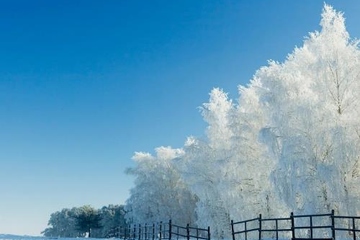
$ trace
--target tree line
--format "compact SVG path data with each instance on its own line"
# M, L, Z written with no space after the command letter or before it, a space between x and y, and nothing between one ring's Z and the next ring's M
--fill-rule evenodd
M108 237L112 230L118 227L126 226L124 205L111 205L105 206L100 209L96 209L88 205L80 207L66 208L51 214L48 223L48 227L41 233L47 237L63 237L72 238L89 236L87 237L101 238Z
M269 61L268 65L258 69L247 86L239 86L239 98L234 102L222 89L216 88L211 91L209 101L199 109L207 126L204 137L189 137L181 148L175 148L164 146L156 148L154 153L138 152L132 157L136 165L127 171L136 178L126 206L126 217L136 223L156 222L172 219L174 223L181 225L188 223L200 226L210 226L214 237L231 237L229 223L231 219L247 219L255 214L262 213L267 217L282 216L291 211L297 214L321 213L328 212L332 209L344 215L352 215L360 213L360 51L358 39L351 39L345 25L345 19L342 13L325 4L321 17L320 30L310 33L301 46L295 48L283 62Z

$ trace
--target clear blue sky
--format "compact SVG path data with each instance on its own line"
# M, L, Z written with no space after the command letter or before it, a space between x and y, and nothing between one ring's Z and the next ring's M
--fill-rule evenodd
M318 30L323 0L231 1L193 0L172 1L70 0L53 1L43 0L0 0L0 221L0 233L39 235L46 227L50 214L63 208L78 207L87 204L97 208L110 204L123 204L129 195L133 179L125 175L124 170L133 165L131 158L135 151L153 152L154 147L163 146L181 147L187 136L194 135L200 137L204 134L205 124L200 116L198 106L207 101L209 91L214 87L223 88L232 98L237 99L237 85L246 85L257 69L266 64L268 59L283 61L296 45L300 46L308 32ZM360 1L330 0L326 2L345 13L349 33L354 37L360 37Z

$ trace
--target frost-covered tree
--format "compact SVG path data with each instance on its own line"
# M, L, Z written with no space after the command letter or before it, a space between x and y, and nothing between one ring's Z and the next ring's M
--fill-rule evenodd
M184 149L186 153L177 162L177 167L179 168L183 178L191 190L198 198L196 211L198 216L197 223L200 226L212 226L213 236L222 236L227 235L229 230L230 216L229 210L226 206L227 203L223 196L226 191L224 183L224 179L227 173L224 168L231 158L232 154L231 148L232 144L231 139L233 135L230 124L230 114L233 109L233 103L222 90L215 88L210 94L210 99L208 103L203 104L201 111L204 119L208 124L206 133L207 139L206 141L190 137L185 144Z
M269 61L269 65L259 69L246 87L240 86L237 104L233 103L222 90L216 88L211 91L209 102L204 104L201 109L202 114L208 125L204 139L189 137L182 149L167 149L171 156L167 158L145 154L136 154L134 158L137 164L134 170L136 181L128 203L132 210L132 219L137 220L156 219L156 215L160 216L159 204L167 201L165 196L174 196L169 180L163 177L165 172L171 170L168 176L176 182L180 182L184 191L190 191L189 196L196 196L197 224L201 226L210 225L216 237L226 236L230 219L239 220L249 218L261 213L269 217L282 216L290 211L298 213L313 213L328 212L333 209L342 214L360 214L360 52L358 41L351 39L346 29L343 15L325 3L320 24L321 30L309 34L301 47L297 47L283 62ZM177 212L176 205L168 205L168 212Z
M282 207L273 208L276 197L269 179L275 164L273 160L268 158L265 147L258 139L262 135L263 117L262 112L255 107L256 102L250 98L255 98L251 89L242 96L248 96L243 102L252 102L252 106L245 105L245 107L235 106L225 93L215 87L210 94L210 98L208 103L203 104L202 113L208 124L206 141L193 138L189 138L184 148L185 154L179 161L178 166L183 177L189 187L199 198L197 205L198 225L203 226L212 225L213 235L219 237L229 236L230 220L245 218L252 215L261 213L269 215L281 212Z
M192 193L196 195L198 199L196 206L197 219L196 223L200 226L212 226L212 232L214 236L219 236L225 234L229 227L230 218L228 210L226 209L222 198L223 190L221 187L222 170L219 166L220 162L225 160L226 156L218 154L218 152L210 147L206 142L192 138L189 138L185 146L186 154L177 163L178 168L181 169L182 175Z
M172 220L174 222L180 224L193 223L195 220L195 213L194 213L196 197L188 191L187 187L181 179L179 174L173 165L174 160L184 154L181 149L173 149L169 147L161 147L156 149L156 156L153 156L148 153L136 153L133 158L137 165L134 168L128 169L128 173L135 176L135 187L131 189L131 196L127 201L126 210L127 212L126 217L128 222L143 223L149 223Z
M359 190L354 183L358 181L358 176L353 172L358 172L359 146L359 138L357 134L359 126L359 93L360 79L359 50L356 41L351 41L344 25L344 19L341 13L337 13L332 7L325 5L321 22L322 30L311 34L305 41L303 46L294 50L283 63L270 62L269 66L259 69L248 89L255 88L267 122L264 128L271 133L264 143L275 155L276 169L273 173L272 181L277 190L277 195L282 198L289 208L301 212L321 212L328 211L333 208L344 214L353 214L358 212L360 206L358 200Z

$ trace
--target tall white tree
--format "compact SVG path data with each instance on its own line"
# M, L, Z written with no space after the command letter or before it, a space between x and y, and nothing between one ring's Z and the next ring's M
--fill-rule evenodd
M131 190L131 195L127 202L126 208L127 212L126 217L129 222L142 223L152 223L171 220L176 223L180 224L195 223L195 207L196 197L188 191L187 187L182 180L178 172L173 166L173 161L184 154L182 149L173 149L169 147L160 147L156 149L156 156L146 153L136 153L133 158L136 163L135 167L128 170L128 173L135 176L135 186Z
M259 102L251 89L244 89L244 102L253 102L253 105L246 107L236 107L222 90L216 88L211 91L209 102L202 105L202 113L208 124L206 133L207 139L203 140L193 138L189 138L184 148L185 154L178 161L178 166L185 181L192 191L199 199L197 206L198 219L197 223L201 226L212 226L213 235L219 237L229 236L230 220L262 213L269 215L284 208L273 208L276 197L269 180L274 164L266 155L265 147L258 141L264 116L255 108L254 104Z
M264 113L269 119L265 127L272 130L274 142L269 139L264 142L273 152L277 152L277 167L273 174L273 182L277 189L278 196L282 198L291 209L301 212L319 212L328 211L332 208L347 214L350 207L352 213L357 212L359 205L357 197L359 190L354 187L358 176L352 172L357 172L359 153L358 149L359 138L356 134L359 124L359 85L360 81L359 50L356 42L350 40L344 24L344 19L342 14L335 11L332 7L325 5L321 22L322 30L311 34L305 41L303 47L295 49L282 64L273 62L267 67L261 68L255 75L256 81L261 81L261 87L257 88L259 97ZM352 189L349 191L350 184Z
M179 168L183 178L193 193L198 199L196 211L198 216L197 223L200 226L212 226L213 235L218 236L222 236L227 235L229 230L230 216L222 196L226 190L222 189L222 185L224 176L223 165L228 160L231 146L231 142L232 132L229 125L230 117L230 113L233 108L233 104L222 90L215 88L210 92L210 102L203 104L201 109L203 117L208 124L207 133L207 140L204 141L190 137L184 145L185 154L177 162L177 167Z

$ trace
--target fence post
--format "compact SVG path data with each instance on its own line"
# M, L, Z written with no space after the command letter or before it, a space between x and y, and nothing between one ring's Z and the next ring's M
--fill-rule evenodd
M190 232L189 225L188 223L186 227L187 233L187 240L191 239L190 238Z
M232 236L232 240L235 240L234 225L234 221L232 220L231 220L231 224Z
M261 235L262 229L262 216L263 215L259 214L259 240L261 240L261 237L262 233Z
M180 232L179 227L176 227L177 238L175 239L179 240L179 230Z
M133 235L133 239L135 240L136 238L136 224L134 224Z
M139 224L138 235L138 239L141 240L141 224Z
M352 217L352 221L353 235L353 239L356 240L356 234L355 223L355 219L356 218Z
M312 240L313 236L313 219L311 215L310 216L310 237Z
M144 239L147 240L148 239L147 236L148 235L147 230L147 223L145 223L145 227L144 231L145 229L144 235Z
M247 222L244 222L245 238L245 240L247 240L247 231L248 233L247 228Z
M162 221L160 221L159 232L159 239L161 240L162 238Z
M292 235L292 239L296 238L295 237L295 228L294 219L294 215L292 211L290 215L291 223L291 227Z
M172 222L170 218L169 223L169 240L171 240L172 236Z
M208 226L208 240L210 240L211 239L210 226Z
M152 240L156 239L155 238L155 223L153 223L152 236Z
M127 228L128 232L128 239L131 239L131 224L128 224Z
M334 214L334 210L332 210L331 213L331 221L332 227L331 225L332 235L332 239L335 240L335 221Z

